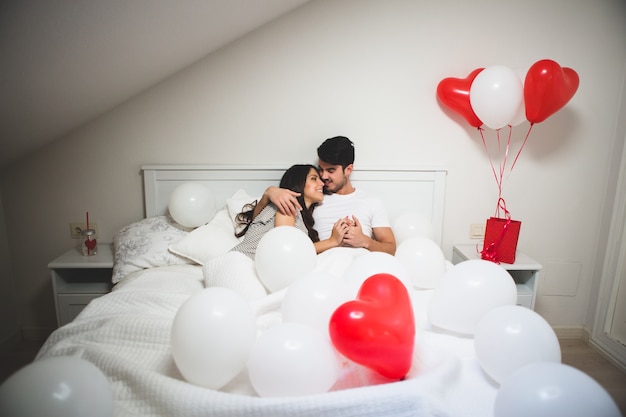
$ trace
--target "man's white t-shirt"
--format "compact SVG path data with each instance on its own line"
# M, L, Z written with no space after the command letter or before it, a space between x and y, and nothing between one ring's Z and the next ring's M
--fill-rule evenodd
M356 189L352 193L344 195L338 194L325 195L323 202L314 209L313 214L315 222L314 228L318 231L320 240L328 239L331 235L333 226L338 219L342 218L355 216L360 221L363 232L367 236L372 237L372 229L380 227L391 227L386 210L379 199L372 196L365 192Z

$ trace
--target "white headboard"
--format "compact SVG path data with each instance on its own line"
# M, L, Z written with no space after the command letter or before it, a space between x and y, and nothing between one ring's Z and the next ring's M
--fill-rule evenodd
M146 218L166 213L170 194L179 185L186 182L199 182L208 187L216 198L218 210L224 206L226 199L230 198L237 190L245 190L249 195L260 197L266 188L271 185L277 186L283 174L288 167L258 166L181 165L147 165L142 167L144 182L145 210ZM443 225L446 171L442 170L363 168L353 170L351 181L355 187L363 189L380 198L386 207L391 221L403 213L416 212L431 220L435 233L435 241L441 245Z

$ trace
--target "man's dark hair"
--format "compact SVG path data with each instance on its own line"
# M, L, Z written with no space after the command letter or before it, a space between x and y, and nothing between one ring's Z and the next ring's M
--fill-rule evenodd
M344 169L349 165L354 163L355 156L354 143L344 136L336 136L326 140L317 148L318 158L322 161L332 165L341 165Z

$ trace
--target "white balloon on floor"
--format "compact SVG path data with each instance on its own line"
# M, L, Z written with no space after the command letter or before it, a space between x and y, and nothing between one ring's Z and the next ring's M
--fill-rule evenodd
M482 368L491 378L500 383L516 370L532 363L541 362L561 362L561 354L559 342L555 332L547 321L537 313L525 307L514 305L508 305L495 308L486 313L479 321L474 334L474 343L477 356Z
M484 314L496 307L507 305L515 305L517 297L517 290L514 280L506 270L499 265L489 261L478 259L461 262L453 266L442 277L432 296L428 310L429 321L434 325L443 329L463 334L473 334L476 326Z
M106 377L97 366L82 358L67 356L59 356L37 360L19 370L7 379L0 387L0 415L15 417L47 416L52 417L82 417L86 416L101 417L113 417L113 396L111 387Z
M541 362L525 366L512 374L503 381L496 396L494 408L494 417L553 417L557 416L578 417L618 417L622 415L614 400L600 384L582 371L565 364L550 362Z

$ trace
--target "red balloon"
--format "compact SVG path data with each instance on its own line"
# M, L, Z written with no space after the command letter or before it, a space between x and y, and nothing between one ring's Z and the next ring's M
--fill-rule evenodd
M465 79L455 78L446 78L440 81L437 88L437 96L442 103L451 109L462 115L472 127L480 127L483 123L476 115L473 110L470 103L470 88L473 81L476 77L484 68L478 68L471 72Z
M410 369L412 363L415 333L414 315L408 292L403 283L391 274L381 273L370 277L362 284L356 299L343 304L336 309L329 322L329 331L332 342L339 352L351 360L371 369L388 378L395 380L403 379Z
M571 68L562 68L559 64L554 61L545 59L538 61L530 67L526 76L524 86L524 98L526 110L526 117L529 122L534 123L538 123L543 121L563 107L574 95L579 85L579 78L577 73Z

